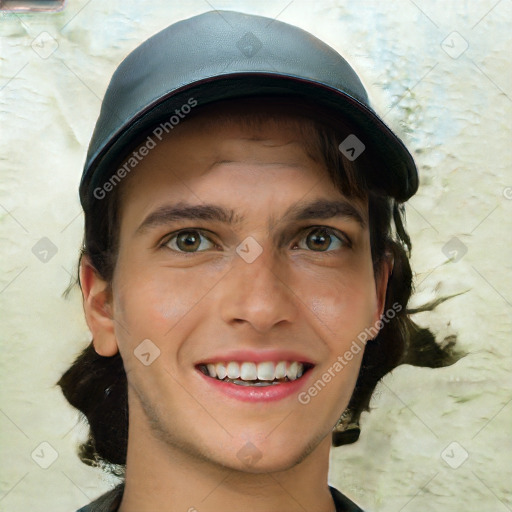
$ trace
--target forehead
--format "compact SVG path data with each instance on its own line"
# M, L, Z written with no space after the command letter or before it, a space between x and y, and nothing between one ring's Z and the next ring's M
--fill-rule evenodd
M209 201L212 196L229 200L233 194L249 194L252 190L254 196L274 192L298 198L323 182L323 191L332 197L341 195L330 176L320 142L321 138L313 121L302 115L295 105L258 100L249 102L242 100L219 103L203 108L176 125L159 139L153 141L154 146L122 184L121 209L125 210L136 201L144 203L164 201L166 196L175 200L185 195L194 196L195 202ZM274 191L266 190L271 187L278 187ZM362 205L365 201L352 200ZM148 143L146 139L138 148Z
M274 97L262 97L260 98L241 98L222 101L196 108L180 119L174 115L173 125L163 122L151 132L148 138L153 138L157 151L152 150L151 153L160 153L163 147L176 154L181 153L178 148L184 143L195 144L198 151L204 154L212 143L218 146L220 137L222 137L222 149L226 150L230 148L234 150L232 142L236 140L237 146L242 141L268 141L257 148L254 144L252 150L262 154L267 148L278 145L297 144L300 148L295 148L298 158L302 158L301 152L316 162L325 164L325 157L319 143L320 136L314 119L321 117L321 112L313 110L310 104L307 108L295 99ZM248 151L249 144L244 144L243 151ZM186 155L192 159L196 153ZM148 139L145 139L140 146L144 146Z
M177 146L184 143L195 144L198 150L204 153L214 144L220 152L243 152L247 161L253 156L262 157L266 154L289 154L292 148L296 156L296 161L303 160L305 156L314 161L323 163L324 159L313 136L316 131L313 120L303 115L299 106L292 101L285 101L281 103L274 99L253 98L217 102L194 111L174 128L163 135L162 142ZM261 144L251 144L255 142L261 142Z

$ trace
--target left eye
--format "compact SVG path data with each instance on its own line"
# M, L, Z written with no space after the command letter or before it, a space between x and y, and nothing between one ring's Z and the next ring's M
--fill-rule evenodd
M185 230L179 232L168 240L165 245L178 252L201 252L215 245L197 230ZM205 244L201 242L201 238L208 242L204 248ZM207 246L209 242L210 247Z
M333 250L338 249L344 246L349 246L349 242L342 239L335 234L333 230L325 227L318 227L308 231L306 238L306 248L312 249L316 252L324 252L328 250L332 243L338 241L337 246L330 249ZM302 249L304 247L298 247Z

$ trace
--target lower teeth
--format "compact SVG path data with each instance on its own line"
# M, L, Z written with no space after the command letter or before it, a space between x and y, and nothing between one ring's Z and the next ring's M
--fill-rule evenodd
M221 380L224 382L229 382L237 385L248 386L254 386L261 387L281 384L282 382L286 382L290 379L285 378L284 380L280 381L281 380L271 381L245 381L237 379L232 379L226 378Z

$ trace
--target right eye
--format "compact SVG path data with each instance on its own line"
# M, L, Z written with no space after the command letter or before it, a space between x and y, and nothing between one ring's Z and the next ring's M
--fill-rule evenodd
M213 242L203 235L201 231L193 229L189 229L185 230L181 230L170 237L163 245L163 246L180 253L189 253L202 252L205 250L214 246ZM202 242L203 238L206 242ZM207 246L209 242L210 247Z

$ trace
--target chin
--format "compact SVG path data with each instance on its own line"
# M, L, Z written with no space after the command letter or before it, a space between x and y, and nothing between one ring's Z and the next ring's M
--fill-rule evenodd
M261 474L276 473L286 471L299 464L309 455L304 447L298 449L294 447L293 451L287 450L283 450L266 455L263 453L252 457L244 456L241 461L237 454L228 460L223 461L222 465L239 472L255 474Z
M277 436L271 441L261 442L246 440L240 449L236 450L226 465L236 470L255 474L279 472L288 470L301 463L317 449L325 438L325 434L315 436L283 436Z

